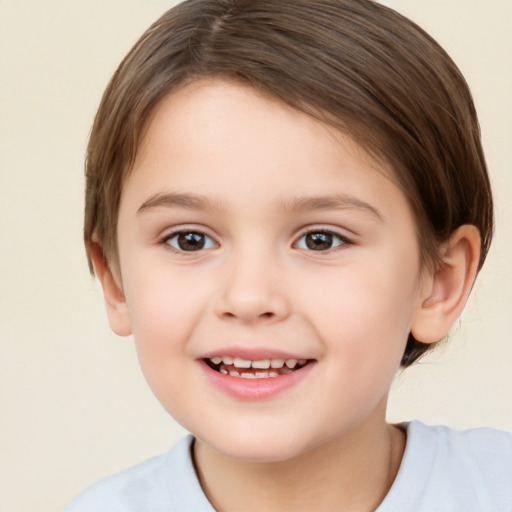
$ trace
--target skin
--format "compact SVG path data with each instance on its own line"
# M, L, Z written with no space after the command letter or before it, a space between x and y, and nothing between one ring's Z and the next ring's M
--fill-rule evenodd
M470 225L462 228L441 251L446 266L434 273L422 268L415 222L406 198L390 178L393 170L377 165L346 136L247 87L217 80L195 82L169 95L157 109L136 157L134 168L123 189L118 222L119 271L111 273L93 244L90 253L104 288L111 327L120 335L134 334L140 364L151 389L171 415L196 436L195 461L203 488L216 510L272 510L374 510L387 493L397 473L405 444L404 433L385 423L387 396L411 330L421 341L432 342L443 337L463 307L475 275L479 235ZM241 398L225 393L206 378L202 360L206 354L224 355L229 350L281 351L311 361L307 374L286 390L261 400ZM205 234L203 250L184 250L176 232ZM306 232L328 233L327 249L308 249Z

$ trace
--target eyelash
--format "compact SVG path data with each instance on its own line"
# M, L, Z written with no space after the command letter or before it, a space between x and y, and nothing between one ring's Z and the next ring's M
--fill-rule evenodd
M328 229L323 229L311 229L303 233L294 244L297 248L313 252L325 253L337 250L346 245L353 245L354 241L340 234ZM340 242L333 247L328 248L323 250L315 250L310 247L298 247L299 242L303 239L309 235L326 235L333 238L333 240L336 239Z
M203 232L199 230L189 229L179 229L181 230L174 231L164 236L159 242L160 245L166 245L175 252L177 253L198 252L205 249L209 249L213 247L218 245L213 238L209 236ZM203 238L207 244L206 239L214 243L209 247L199 247L199 249L195 250L188 251L182 248L174 247L170 242L175 238L179 237L181 235L196 235Z
M214 239L200 230L188 229L181 229L170 233L159 240L159 245L165 245L177 253L197 252L209 249L219 245ZM321 253L326 253L340 248L346 245L353 245L353 240L331 230L325 229L311 229L301 234L293 246L302 250ZM305 242L306 247L299 247L300 241L310 235L320 235L332 237L330 240L331 244L337 239L339 243L333 247L329 247L325 249L315 250ZM202 241L209 246L205 247L204 245L194 250L188 250L178 247L173 246L170 241L182 235L195 235L202 238Z

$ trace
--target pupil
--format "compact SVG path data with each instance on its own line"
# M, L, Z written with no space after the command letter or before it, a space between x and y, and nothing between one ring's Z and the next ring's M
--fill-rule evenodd
M181 249L187 251L192 251L199 250L203 248L205 244L205 238L203 234L197 233L186 233L178 235L178 244Z
M306 244L309 249L316 250L326 250L331 248L333 240L331 235L327 233L311 233L306 236Z

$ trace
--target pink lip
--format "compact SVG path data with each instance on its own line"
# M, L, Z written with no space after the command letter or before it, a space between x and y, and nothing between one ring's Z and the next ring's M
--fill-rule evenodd
M237 357L253 361L259 360L276 359L298 359L296 360L305 359L310 359L310 358L296 354L292 354L281 351L277 351L270 349L259 348L259 349L243 347L232 347L230 348L220 349L215 351L211 351L200 356L198 359L210 359L216 356L226 356L234 358Z
M214 386L223 392L242 400L261 400L271 398L300 383L309 373L315 365L314 361L310 362L303 367L287 374L276 377L253 379L248 379L221 374L208 366L203 359L198 361L205 375ZM250 357L245 354L237 353L238 357L245 357L252 360L269 359L269 356L264 356L260 353L255 357ZM272 358L289 359L291 356L277 356L273 351ZM230 356L231 354L222 352L222 355Z

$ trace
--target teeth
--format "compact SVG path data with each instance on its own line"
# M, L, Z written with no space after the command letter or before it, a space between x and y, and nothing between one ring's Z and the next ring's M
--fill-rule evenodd
M269 372L265 371L261 371L253 373L243 372L239 372L235 370L231 371L228 371L221 367L220 372L224 375L228 375L232 377L236 377L248 379L257 379L274 378L280 375L278 372L272 371ZM293 373L291 369L286 368L282 373L283 374Z
M240 357L220 356L214 356L210 360L215 365L223 364L227 366L233 366L239 369L246 369L251 368L259 370L278 369L285 369L280 373L288 373L297 367L302 367L307 363L307 359L271 359L251 361ZM234 376L241 376L245 378L252 378L253 373L246 373L241 375L235 371L226 373L224 374L237 374ZM274 376L278 376L278 372L256 372L255 374L263 373L272 377ZM225 370L221 370L223 374ZM251 377L246 376L251 374Z
M251 366L251 361L249 360L245 360L237 357L237 358L234 359L233 363L236 368L250 368ZM227 364L226 362L224 359L224 363Z
M271 364L271 361L269 360L261 360L257 361L253 361L252 364L252 368L259 369L266 369L270 368Z

